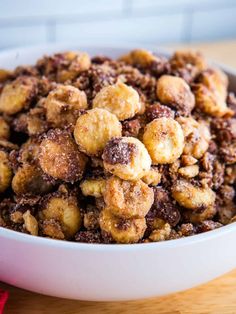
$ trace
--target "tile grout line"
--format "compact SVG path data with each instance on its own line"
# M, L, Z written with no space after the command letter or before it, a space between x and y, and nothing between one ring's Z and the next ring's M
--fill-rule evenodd
M46 32L47 42L56 42L56 22L53 20L49 20L51 21L46 22Z
M185 11L185 13L183 17L183 28L182 41L186 43L190 43L192 39L192 33L193 23L193 19L194 11L192 9L188 9L190 10Z
M130 15L132 13L133 9L133 0L123 0L123 9L124 17L126 17Z

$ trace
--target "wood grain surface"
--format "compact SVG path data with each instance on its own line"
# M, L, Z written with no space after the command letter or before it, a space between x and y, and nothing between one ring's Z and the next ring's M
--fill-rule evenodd
M129 302L84 302L61 299L45 296L29 292L0 283L0 288L7 289L10 293L10 297L7 303L4 314L100 314L100 313L109 314L147 313L169 314L236 314L236 269L234 271L209 283L187 291L170 295L165 297ZM191 45L191 48L200 50L209 58L213 60L236 68L236 41L230 41L218 43L208 43L195 45ZM176 46L175 44L174 48L185 48L190 46Z
M131 314L135 313L150 314L236 314L236 270L228 274L207 284L198 287L187 291L159 298L155 298L137 301L123 302L89 302L68 300L45 296L29 292L9 286L4 284L0 284L0 288L7 289L10 293L10 297L5 310L4 314L98 314L102 313L107 314Z

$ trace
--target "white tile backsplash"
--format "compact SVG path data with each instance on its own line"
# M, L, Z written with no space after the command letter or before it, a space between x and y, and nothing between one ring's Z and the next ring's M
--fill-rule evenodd
M215 40L223 38L230 38L236 37L236 7L234 8L228 8L217 10L212 10L209 16L209 11L197 12L193 14L192 29L192 41L198 41Z
M33 44L46 43L47 41L47 30L46 26L42 25L36 26L31 26L0 27L0 48L4 48L16 46L32 45Z
M115 1L107 0L0 0L0 18L5 20L9 19L13 20L14 18L43 17L51 18L58 17L65 17L68 15L76 15L74 14L83 15L94 14L112 12L122 12L123 8L123 0L113 0Z
M190 10L206 9L210 10L217 7L221 7L231 5L231 6L236 4L234 0L180 0L133 0L133 1L132 4L133 12L137 13L141 10L145 10L154 9L164 11L166 12L184 10ZM128 1L132 1L132 0L128 0Z
M56 28L56 40L61 41L73 40L90 41L97 44L111 42L115 43L117 41L125 43L128 42L146 43L147 44L165 42L177 42L181 41L183 25L183 15L179 14L180 15L165 16L147 17L133 18L133 17L103 21L88 23L58 24ZM172 24L173 28L166 27L166 23L168 25Z
M236 37L236 0L112 0L0 0L0 49L2 48L29 44L60 41L77 41L107 45L118 42L124 44L134 42L141 45L149 44L153 45L158 44L176 42L202 41Z

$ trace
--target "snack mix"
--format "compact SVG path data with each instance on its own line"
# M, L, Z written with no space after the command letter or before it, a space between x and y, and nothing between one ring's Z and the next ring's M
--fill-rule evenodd
M228 78L221 70L208 65L200 53L179 51L168 58L138 48L115 60L102 56L91 57L85 52L67 52L43 57L33 66L19 66L14 71L0 70L0 226L31 235L63 240L91 243L145 243L176 239L212 230L236 221L235 187L236 175L236 96L228 91Z

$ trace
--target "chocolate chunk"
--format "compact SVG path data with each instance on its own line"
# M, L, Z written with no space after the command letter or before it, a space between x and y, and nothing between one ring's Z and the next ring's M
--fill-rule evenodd
M236 119L214 119L211 124L211 128L213 132L216 136L216 138L219 144L226 142L230 143L234 140L236 139Z
M97 64L102 64L106 62L107 61L111 61L111 58L110 58L106 56L96 56L91 59L92 63Z
M201 169L202 169L199 173L199 178L202 179L207 179L208 183L211 188L217 189L223 184L224 180L224 175L225 167L217 158L217 156L206 152L203 156L200 161Z
M158 103L157 103L150 106L146 109L146 115L148 122L150 122L155 119L158 118L166 117L167 118L174 118L174 111L172 111L169 107L162 105Z
M236 98L235 94L231 92L231 94L230 92L227 98L227 103L230 109L232 109L234 112L234 117L236 117Z
M173 202L168 192L161 187L157 187L155 188L154 189L154 202L151 209L147 215L148 220L149 219L154 218L159 218L167 222L172 226L176 226L180 220L181 216L179 210L175 204Z
M129 143L123 142L121 138L114 138L109 141L104 150L103 156L103 160L107 163L108 163L112 165L119 164L127 164L131 161L131 157L134 152L135 154L136 148L136 147L133 143Z
M100 243L104 242L102 240L101 234L99 232L89 231L79 231L75 236L75 240L76 242L91 243Z
M164 74L166 74L170 72L170 64L167 58L166 58L162 56L157 56L156 59L151 62L147 70L149 70L151 74L155 76L155 77L159 77Z
M9 159L11 166L14 171L18 170L17 169L20 165L20 163L18 159L19 155L19 152L16 150L12 150L9 155Z
M217 152L218 147L217 146L216 142L214 140L210 140L208 150L208 152L212 154L216 154Z
M205 221L200 224L196 226L197 233L200 233L210 231L223 226L221 223L210 220L207 220Z
M131 120L127 120L122 123L122 135L124 136L128 136L137 137L139 133L141 126L139 119L135 119Z
M228 185L223 185L218 189L217 194L217 200L219 204L224 205L230 204L233 200L235 196L235 190L232 186Z
M236 143L228 144L228 146L225 142L219 150L219 155L222 161L227 164L232 164L236 162Z

